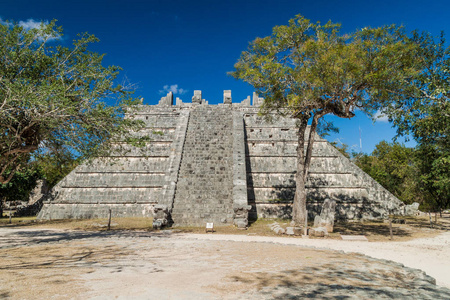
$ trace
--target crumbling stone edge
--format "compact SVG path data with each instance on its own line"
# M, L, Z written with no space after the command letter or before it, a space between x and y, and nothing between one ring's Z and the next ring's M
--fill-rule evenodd
M248 225L248 217L251 207L248 203L247 188L247 180L245 156L246 156L245 149L244 122L242 113L238 111L234 111L233 114L233 212L234 210L233 221L234 225L240 228L246 228Z
M180 112L179 121L176 130L173 143L170 154L170 161L168 170L166 171L165 180L166 183L163 188L162 200L159 204L154 206L154 216L153 227L158 229L167 226L171 226L173 222L171 215L175 197L176 189L185 141L186 137L190 112L189 110L183 110Z

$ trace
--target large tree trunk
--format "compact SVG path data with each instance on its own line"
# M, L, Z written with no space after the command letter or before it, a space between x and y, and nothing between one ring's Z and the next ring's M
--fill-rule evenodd
M0 198L0 218L4 217L3 216L3 210L4 204L4 200Z
M292 218L293 222L297 225L303 225L305 221L306 217L306 194L305 179L304 175L305 171L305 156L304 149L305 137L305 133L307 126L308 118L304 117L306 118L300 119L300 124L298 130L298 136L297 159L296 189L292 209Z
M307 179L307 178L310 166L310 165L312 154L313 147L315 139L315 134L317 127L319 119L320 118L325 114L323 111L322 113L314 115L310 128L309 134L308 143L305 159L304 167L304 171L303 175L305 184Z

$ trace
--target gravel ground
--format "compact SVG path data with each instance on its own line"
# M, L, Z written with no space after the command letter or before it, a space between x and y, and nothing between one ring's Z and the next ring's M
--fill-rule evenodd
M435 237L429 238L423 238L402 242L375 242L341 241L322 239L310 239L288 238L279 237L275 239L271 237L254 236L250 237L246 236L230 235L208 235L192 234L183 236L186 238L190 238L214 240L246 241L271 242L287 245L294 245L344 251L348 253L358 253L370 256L374 258L390 260L403 264L408 267L423 270L429 275L435 278L438 285L445 287L450 288L450 232L445 232Z
M449 285L449 246L450 234L446 233L434 238L403 242L377 243L291 238L206 234L176 234L166 231L160 233L142 232L91 232L0 228L0 298L11 299L285 299L308 298L337 299L450 299L450 290L444 287ZM410 267L420 268L438 279L438 285L434 285L434 280L424 272ZM444 269L441 273L435 269Z

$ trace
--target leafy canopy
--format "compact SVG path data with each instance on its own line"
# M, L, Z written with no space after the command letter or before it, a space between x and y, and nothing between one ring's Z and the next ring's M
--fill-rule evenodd
M275 112L299 118L303 114L315 114L324 115L330 113L340 117L351 118L356 107L369 113L389 105L393 98L405 98L411 88L406 81L420 71L417 46L409 40L401 27L391 26L376 28L364 28L352 34L340 34L340 25L329 22L324 25L313 23L299 15L289 21L289 26L275 26L271 36L255 39L241 55L231 75L250 83L265 99L262 108L263 113Z
M415 202L423 202L423 197L420 193L419 188L417 183L419 174L416 163L415 149L406 147L398 143L389 143L385 141L380 141L375 147L371 155L360 153L353 153L353 162L389 191L402 201L408 204Z
M0 183L6 183L11 179L15 172L28 163L32 156L45 155L52 151L53 145L59 145L80 158L106 155L111 148L102 146L113 137L122 137L131 142L137 142L136 138L124 138L130 129L140 129L141 123L128 119L124 119L127 107L138 102L131 95L131 90L115 82L121 68L115 66L103 67L102 62L104 56L88 50L88 45L99 41L96 37L87 33L80 34L71 47L64 47L54 40L62 36L62 28L55 25L55 20L47 24L42 23L40 27L28 30L16 24L0 24ZM105 101L116 104L114 106L107 105Z
M412 38L416 44L420 45L420 54L424 62L424 66L420 74L415 77L412 83L416 89L415 96L405 99L396 99L394 104L386 108L385 113L397 128L398 135L411 135L417 141L416 154L416 164L419 170L419 176L417 181L425 198L425 203L428 208L440 210L450 206L450 94L450 47L446 45L443 32L438 40L429 34L415 32Z
M423 64L418 45L405 34L403 28L392 25L378 28L364 28L352 34L340 34L340 25L329 22L324 25L313 23L298 14L287 26L274 26L272 35L255 39L241 55L231 75L252 85L264 99L260 113L270 119L272 114L294 117L298 120L297 172L296 181L296 189L293 205L293 221L298 224L303 224L306 214L306 193L305 184L310 165L315 133L323 116L331 114L344 118L354 117L354 110L359 109L369 114L391 105L393 101L407 99L415 92L415 86L410 84L414 77L420 73ZM308 121L310 122L309 139L306 138ZM306 155L304 151L304 141L308 141Z

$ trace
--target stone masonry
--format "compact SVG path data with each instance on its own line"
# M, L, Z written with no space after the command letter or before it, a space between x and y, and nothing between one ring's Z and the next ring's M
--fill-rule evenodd
M114 216L141 216L154 217L155 226L174 225L202 225L212 221L215 225L234 224L240 227L246 227L249 219L269 217L290 217L291 205L295 191L297 136L294 119L279 118L270 123L258 116L258 107L264 100L254 93L252 106L248 97L240 103L232 103L231 91L225 90L223 104L209 105L202 97L201 91L195 91L191 103L183 103L178 97L174 106L172 93L161 99L157 106L138 105L127 117L142 120L147 126L137 134L151 136L151 141L142 149L130 148L128 152L98 159L79 166L53 188L37 218L44 219L107 217L110 207ZM351 162L325 140L316 135L307 187L308 195L308 212L311 219L320 213L323 201L327 198L336 201L336 219L379 219L391 214L403 214L404 204Z
M198 105L191 109L188 129L184 146L173 209L172 216L177 225L204 225L205 220L216 223L233 223L233 208L232 197L233 189L232 124L233 120L228 107L218 107L207 105Z

